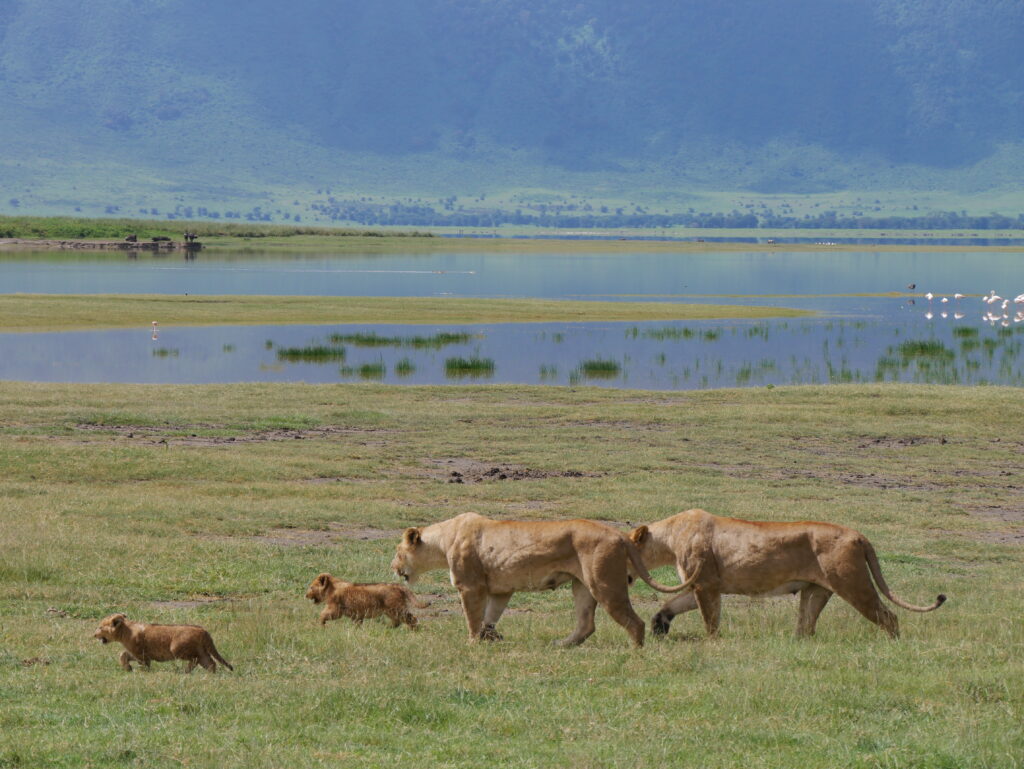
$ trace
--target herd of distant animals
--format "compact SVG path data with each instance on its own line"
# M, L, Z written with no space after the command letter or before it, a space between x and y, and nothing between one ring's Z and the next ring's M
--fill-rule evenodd
M197 241L198 237L197 233L189 231L183 233L183 240L188 244L194 243ZM168 242L172 240L172 238L168 236L151 236L151 242ZM124 238L124 242L133 243L138 242L138 237L136 233L131 233Z
M563 521L501 521L469 512L429 526L405 529L390 567L400 579L412 584L424 572L447 568L454 587L458 590L471 641L502 639L495 627L514 592L551 590L571 582L577 625L558 645L581 645L594 631L595 611L599 605L626 630L635 646L643 646L645 626L629 601L628 588L637 576L658 591L673 594L650 621L653 634L666 635L673 617L697 608L709 637L718 634L722 594L757 596L799 594L797 636L814 635L817 618L834 593L895 639L899 634L897 616L882 603L879 592L896 605L914 612L931 612L947 599L941 593L930 606L912 606L894 595L883 578L873 546L862 534L845 526L820 522L760 522L717 516L695 508L651 524L635 527L628 535L604 523L582 519ZM196 625L167 625L133 622L120 612L104 618L93 636L102 642L121 642L120 666L130 672L133 660L148 668L152 661L186 660L189 673L197 664L214 673L218 664L234 669L218 652L208 631ZM353 584L322 572L310 584L305 597L324 606L319 623L346 616L356 622L381 616L415 630L418 622L409 607L426 608L405 585L398 583ZM674 564L682 584L670 587L654 581L650 569Z

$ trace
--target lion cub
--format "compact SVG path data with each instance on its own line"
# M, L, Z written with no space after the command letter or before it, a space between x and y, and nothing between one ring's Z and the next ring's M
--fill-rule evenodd
M364 619L387 615L394 628L403 622L414 630L417 625L417 619L408 609L409 603L418 608L426 608L429 604L419 602L408 588L396 583L379 583L359 584L347 582L322 572L310 585L305 596L316 604L326 603L319 620L321 625L325 625L327 621L345 616L360 624Z
M215 660L231 670L232 666L218 652L209 633L204 628L193 625L173 625L147 624L128 620L125 614L112 614L102 620L94 635L103 644L112 641L120 642L126 649L118 656L121 666L127 671L132 672L130 661L134 660L149 668L151 661L167 661L181 659L189 661L185 673L191 672L198 663L211 672L216 672Z

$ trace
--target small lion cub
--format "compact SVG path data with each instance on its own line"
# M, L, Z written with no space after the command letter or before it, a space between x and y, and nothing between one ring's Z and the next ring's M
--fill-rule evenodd
M408 609L409 603L418 608L426 608L429 604L419 602L408 588L396 583L380 583L358 584L347 582L322 572L310 585L305 596L316 604L326 603L319 620L321 625L325 625L327 621L345 616L360 624L364 619L387 615L394 628L403 623L416 630L417 620Z
M133 671L130 663L133 659L149 669L150 661L188 660L185 672L190 673L198 663L211 672L216 672L215 660L233 671L233 667L218 652L209 633L203 627L192 625L173 625L147 624L128 620L125 614L112 614L103 619L93 636L103 644L113 641L119 642L126 648L119 656L120 665L127 671Z

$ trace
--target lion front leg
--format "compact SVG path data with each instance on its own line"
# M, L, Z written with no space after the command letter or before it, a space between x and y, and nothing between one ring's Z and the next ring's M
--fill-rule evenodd
M714 637L718 635L720 623L721 603L721 594L716 590L703 589L695 592L697 605L702 616L708 637Z
M484 589L480 587L458 586L470 640L475 642L480 639L483 628L487 595Z
M686 591L665 602L659 611L651 620L651 632L656 636L666 635L669 631L671 623L675 616L696 609L697 605L696 598L692 591Z
M136 659L131 653L124 649L118 657L121 666L125 671L130 672L134 671L131 665L131 661Z
M480 635L480 640L499 641L503 640L503 636L496 630L496 625L503 613L512 596L512 593L504 594L489 594L487 598L484 614L483 625Z

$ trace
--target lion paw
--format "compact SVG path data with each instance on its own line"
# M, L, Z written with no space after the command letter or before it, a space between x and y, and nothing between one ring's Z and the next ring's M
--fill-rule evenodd
M670 627L671 619L660 612L651 619L651 629L654 636L663 636L668 634Z
M492 641L503 641L503 636L497 632L494 624L485 625L478 635L481 640Z

